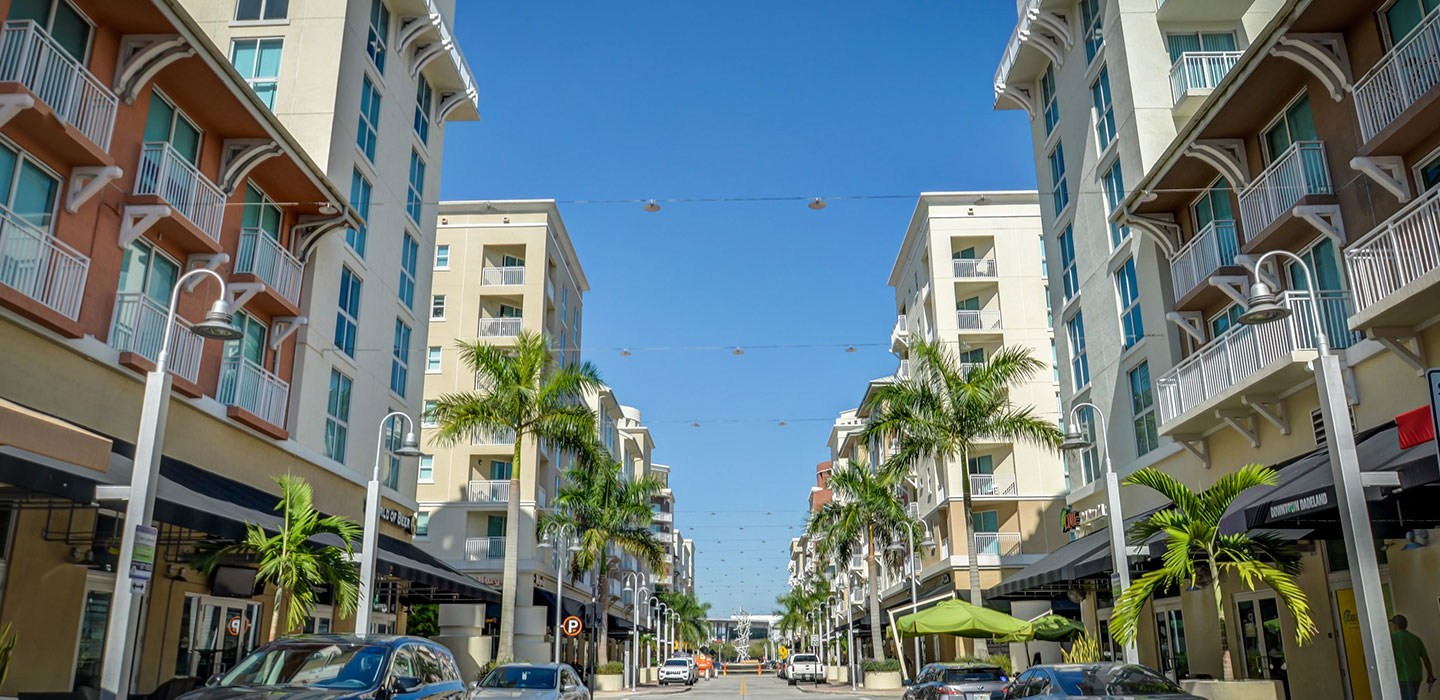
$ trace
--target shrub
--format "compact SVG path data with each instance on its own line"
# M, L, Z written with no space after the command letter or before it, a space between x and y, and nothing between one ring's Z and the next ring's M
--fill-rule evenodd
M1075 639L1069 651L1062 650L1062 660L1066 663L1091 663L1101 661L1101 643L1087 631Z
M899 660L894 658L889 658L878 661L870 658L864 662L862 667L865 672L898 672L900 668Z
M596 671L597 675L619 675L624 673L624 665L618 661L610 661L599 666Z
M984 658L982 662L1002 668L1007 676L1013 675L1013 667L1011 657L1006 654L995 654Z

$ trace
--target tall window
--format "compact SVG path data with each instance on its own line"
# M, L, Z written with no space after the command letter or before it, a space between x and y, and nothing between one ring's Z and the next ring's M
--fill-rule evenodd
M1120 313L1124 348L1129 349L1144 336L1143 323L1134 260L1132 256L1115 272L1115 284Z
M1388 40L1393 45L1402 41L1423 23L1424 19L1438 6L1435 0L1397 0L1381 13Z
M358 276L346 266L342 266L339 301L334 338L335 347L353 359L355 352L362 283Z
M1132 415L1138 457L1158 448L1158 433L1154 407L1154 400L1148 362L1142 362L1128 373L1132 403Z
M1090 443L1090 447L1082 450L1079 457L1081 472L1081 485L1088 485L1101 477L1101 464L1099 460L1099 448L1095 426L1096 418L1093 410L1087 407L1080 412L1078 429Z
M1230 32L1186 32L1182 33L1167 33L1165 37L1171 63L1174 64L1183 54L1193 52L1216 52L1235 51L1237 47L1235 35ZM1212 80L1212 85L1225 74L1220 70L1207 76L1202 73L1202 76Z
M433 295L430 316L431 320L444 320L446 316L446 295Z
M1066 303L1078 293L1078 274L1076 266L1072 225L1067 225L1057 238L1062 265L1063 297Z
M368 37L366 48L367 54L378 71L383 75L385 67L386 54L389 37L390 14L389 10L382 0L372 0L372 6L370 11Z
M347 243L360 257L364 258L366 242L372 187L371 183L356 169L352 173L352 184L350 194L350 202L360 215L361 221L358 227L347 229L346 238Z
M156 89L152 95L146 119L144 138L145 143L166 143L177 154L186 161L192 164L197 162L202 133L178 108Z
M1107 212L1113 214L1119 207L1125 193L1121 164L1117 159L1110 169L1105 172L1101 177L1106 198ZM1119 246L1124 240L1128 234L1128 229L1121 226L1112 220L1108 222L1110 231L1110 240L1112 249Z
M170 295L180 275L180 264L166 255L143 238L138 238L125 249L122 259L118 289L119 293L142 293L162 308L168 308ZM162 341L157 337L154 344L158 346ZM158 329L162 335L164 329Z
M1266 146L1264 155L1267 163L1275 161L1287 151L1294 142L1301 141L1312 141L1318 139L1310 102L1307 94L1301 96L1287 108L1277 119L1275 123L1264 132L1262 142Z
M360 110L357 131L357 145L362 152L370 162L374 163L378 134L378 129L381 107L381 97L368 76L364 76L362 84Z
M428 537L431 513L422 511L416 513L415 528L415 537ZM421 479L419 483L433 483L433 466L431 468L431 476L427 479ZM433 465L433 456L422 456L421 458L422 462L428 457Z
M434 269L439 270L448 270L450 259L450 247L447 243L446 245L436 245Z
M442 346L430 346L427 348L426 369L427 373L437 373L441 371L442 361Z
M420 483L433 483L434 465L434 455L421 455L419 459L417 475L417 481Z
M87 63L87 54L92 28L87 19L65 0L17 0L11 3L8 20L32 20L50 35L56 44L72 57L82 63Z
M409 168L407 203L406 211L412 220L419 224L422 214L424 185L426 165L418 152L412 149Z
M345 458L352 383L352 379L332 368L327 406L327 415L325 435L324 452L327 457L343 463Z
M1062 144L1057 143L1055 148L1048 157L1051 179L1051 183L1054 211L1057 216L1065 209L1069 202L1068 189L1066 183L1066 175Z
M422 76L417 81L416 103L413 124L414 131L422 144L428 145L428 135L431 123L433 102L433 88L427 79Z
M397 394L404 396L408 377L408 363L411 335L411 328L401 320L397 318L395 324L393 354L390 378L390 389Z
M433 400L424 400L423 405L421 419L422 427L437 427L438 423L435 415L439 401Z
M1232 220L1233 216L1228 182L1224 177L1218 179L1191 206L1194 223L1194 230L1197 234L1215 221ZM1223 253L1228 253L1233 257L1236 242L1232 236L1227 249L1225 240L1220 241ZM1231 260L1221 261L1221 265L1229 265Z
M235 40L232 44L231 62L265 105L273 110L283 41L277 37L271 39L249 39Z
M1059 120L1056 81L1053 64L1047 66L1046 70L1041 79L1041 91L1044 108L1044 116L1045 132L1047 136L1052 133Z
M50 173L35 160L0 142L0 200L18 219L46 232L50 229L61 185L60 179ZM26 244L17 242L24 239L16 237L13 246L7 245L3 261L0 265L0 277L8 277L12 270L11 265L22 265L21 260L28 254L20 252ZM163 302L168 306L170 288L165 288ZM16 270L24 279L29 273ZM37 255L31 251L30 256Z
M1079 391L1088 385L1090 381L1086 351L1084 326L1082 313L1077 312L1066 324L1072 370L1072 386L1075 391Z
M238 21L273 20L286 19L289 0L238 0L236 4L236 11L234 19Z
M402 420L398 415L389 419L385 424L382 442L386 451L385 457L387 465L385 486L391 489L399 489L401 466L400 457L394 453L402 447Z
M1108 66L1104 66L1091 89L1098 149L1103 152L1113 141L1116 135L1116 119L1114 113L1108 71Z
M417 267L418 249L418 242L407 232L402 235L402 248L400 262L400 277L398 289L398 295L401 302L408 308L414 308L414 300L416 284L415 280Z
M1103 8L1104 0L1082 0L1081 5L1082 29L1086 49L1087 61L1093 61L1104 42L1103 33Z

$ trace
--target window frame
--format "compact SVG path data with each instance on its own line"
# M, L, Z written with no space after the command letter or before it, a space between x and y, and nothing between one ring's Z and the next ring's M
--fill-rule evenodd
M417 78L416 101L412 129L420 144L427 149L429 145L428 138L430 130L433 126L434 90L433 86L425 76L421 75Z
M418 240L408 230L402 231L401 242L402 247L399 268L400 275L397 287L397 295L399 300L405 308L413 311L415 307L415 299L419 244Z
M1134 434L1137 457L1145 455L1159 447L1157 411L1156 413L1153 377L1148 366L1148 360L1143 360L1126 371L1127 382L1131 399L1132 427ZM1145 381L1144 396L1147 400L1142 403L1142 395L1137 394L1136 379L1143 368ZM1142 442L1142 423L1146 441Z
M327 457L343 464L345 460L348 438L349 416L353 395L353 379L333 366L327 396L326 427L323 446L323 452ZM337 395L337 390L343 397L344 405L337 404L341 397Z
M383 98L367 72L362 77L358 115L356 145L359 150L372 165L375 163Z
M204 149L206 132L179 107L177 103L159 88L155 86L152 90L152 100L158 99L166 104L172 112L170 123L164 143L183 158L173 143L177 121L182 120L196 132L196 160L189 163L198 168L198 160ZM148 126L150 105L147 103L145 122L145 126ZM145 139L142 129L142 144L152 142Z
M432 301L430 307L429 321L442 321L446 320L447 304L447 299L445 294L432 294Z
M1068 187L1068 178L1063 149L1063 140L1057 142L1054 148L1046 157L1051 177L1051 194L1054 213L1057 218L1069 208L1071 202Z
M237 23L272 23L288 21L289 0L280 0L285 7L282 16L276 17L265 17L265 10L277 0L257 0L258 4L258 12L256 18L251 19L238 17L241 7L241 2L235 2L235 10L231 17L231 21Z
M1077 297L1080 292L1074 246L1074 237L1073 224L1068 223L1057 236L1057 245L1059 249L1062 269L1062 288L1063 302L1067 303Z
M1108 74L1108 64L1102 64L1096 77L1090 86L1092 105L1092 113L1096 134L1097 151L1102 153L1114 143L1118 136L1118 127L1114 113L1113 96Z
M1288 144L1286 151L1296 142L1288 118L1290 110L1298 104L1302 99L1309 100L1308 89L1302 87L1293 97L1285 102L1272 119L1265 124L1258 132L1261 150L1262 162L1267 169L1280 154L1272 153L1270 141L1268 134L1276 127L1283 124L1286 128ZM1314 122L1313 101L1311 111L1312 124Z
M436 244L433 266L432 270L450 270L450 244ZM441 264L443 256L443 267Z
M1048 64L1040 80L1043 122L1045 126L1045 133L1047 137L1053 133L1059 122L1058 93L1056 78L1053 64Z
M1125 197L1124 175L1121 160L1117 157L1100 177L1107 207L1107 215L1106 219L1110 234L1111 251L1117 250L1130 236L1128 227L1122 226L1113 220L1113 215L1120 207Z
M1072 377L1072 391L1080 392L1089 386L1091 381L1088 365L1088 359L1083 314L1083 310L1077 310L1065 323Z
M424 199L424 190L427 164L418 149L412 148L407 183L407 192L406 211L412 221L419 225L423 217Z
M79 62L83 66L88 68L93 51L97 27L96 22L70 0L55 0L50 3L45 21L36 23L42 31L59 45L59 41L54 39L54 24L56 12L60 3L65 3L88 28L83 55L78 57L70 56ZM69 55L68 51L64 52Z
M368 220L370 213L371 198L373 194L373 184L357 167L352 170L352 179L350 197L350 203L360 215L359 227L347 227L346 234L346 245L363 260L365 256L368 233Z
M44 233L53 235L54 224L57 220L62 200L66 190L67 180L48 165L8 138L0 136L0 146L15 153L15 163L10 176L10 188L0 194L0 203L18 220ZM27 162L41 173L49 177L55 183L49 210L44 212L45 222L43 226L32 222L24 215L14 211L15 198L20 184L20 175ZM181 264L180 275L184 275L184 268ZM151 241L152 247L156 245Z
M1124 262L1115 269L1113 276L1116 293L1117 306L1122 334L1123 350L1132 348L1144 338L1143 314L1141 307L1141 297L1138 287L1138 278L1133 254L1127 257Z
M1081 0L1080 7L1081 31L1081 38L1085 45L1088 65L1096 60L1100 56L1105 45L1104 24L1105 0Z
M353 360L355 356L361 301L363 293L363 279L347 265L342 264L339 299L337 301L337 315L335 339L336 349ZM339 341L342 327L348 331L346 338L347 343L343 346ZM347 299L347 288L350 292Z
M401 318L397 317L395 323L389 384L390 391L403 398L408 387L409 354L413 335L413 328Z
M371 66L383 77L387 62L390 39L390 26L393 21L392 13L383 0L372 0L371 6L367 19L367 38L365 50ZM377 20L382 26L377 27Z
M427 346L426 365L426 374L437 374L443 372L443 348L440 346Z

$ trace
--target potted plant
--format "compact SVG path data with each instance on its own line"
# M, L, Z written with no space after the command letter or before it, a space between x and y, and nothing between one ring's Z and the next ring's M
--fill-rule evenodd
M624 679L624 665L618 661L610 661L597 666L594 678L594 691L619 691L623 689Z
M862 668L864 673L863 680L864 685L867 690L893 690L901 687L900 663L895 657L885 659L871 659L866 661Z

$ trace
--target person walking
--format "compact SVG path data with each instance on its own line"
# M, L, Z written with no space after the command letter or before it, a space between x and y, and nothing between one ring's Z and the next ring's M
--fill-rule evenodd
M1403 615L1398 614L1389 619L1392 629L1392 642L1402 700L1418 700L1420 687L1422 680L1422 666L1424 672L1423 681L1432 685L1436 680L1428 653L1422 640L1416 635L1408 631L1408 619Z

